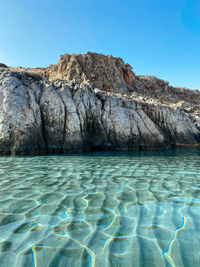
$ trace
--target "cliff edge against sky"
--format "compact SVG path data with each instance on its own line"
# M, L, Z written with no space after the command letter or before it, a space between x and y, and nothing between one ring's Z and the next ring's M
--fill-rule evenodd
M86 152L94 150L128 150L151 149L165 149L182 146L191 147L200 145L200 91L170 86L168 82L152 76L136 76L129 64L125 64L121 58L88 52L84 54L62 55L59 62L46 68L27 69L23 68L12 68L0 63L0 155L34 155L52 153Z

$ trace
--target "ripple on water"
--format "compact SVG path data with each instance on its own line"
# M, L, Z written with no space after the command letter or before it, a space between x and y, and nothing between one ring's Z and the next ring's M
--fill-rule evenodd
M100 266L199 266L200 260L200 150L196 149L178 150L153 152L99 153L80 155L34 157L0 157L0 267L6 267L29 267Z

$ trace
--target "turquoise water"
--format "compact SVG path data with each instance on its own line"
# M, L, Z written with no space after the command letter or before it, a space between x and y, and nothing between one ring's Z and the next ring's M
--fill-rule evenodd
M39 157L0 157L0 267L33 267L97 266L200 266L200 149L181 149L172 151L116 153L96 153L88 155L49 156Z

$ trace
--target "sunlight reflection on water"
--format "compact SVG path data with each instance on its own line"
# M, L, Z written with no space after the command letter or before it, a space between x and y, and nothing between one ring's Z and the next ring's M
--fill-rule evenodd
M32 157L0 157L0 267L11 267L32 266L36 267L71 266L199 266L200 262L200 149L181 149L177 150L152 152L130 152L98 153L79 155Z

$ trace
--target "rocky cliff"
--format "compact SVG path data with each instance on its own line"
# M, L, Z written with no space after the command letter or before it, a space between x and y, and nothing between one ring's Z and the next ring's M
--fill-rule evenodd
M54 153L88 152L94 150L128 150L151 149L164 149L181 146L191 147L200 145L200 92L196 90L191 90L184 88L177 88L170 86L168 82L152 76L136 76L129 64L125 64L121 58L88 52L85 54L61 55L59 63L45 68L28 69L7 67L4 63L0 65L0 154L15 155L33 155Z

